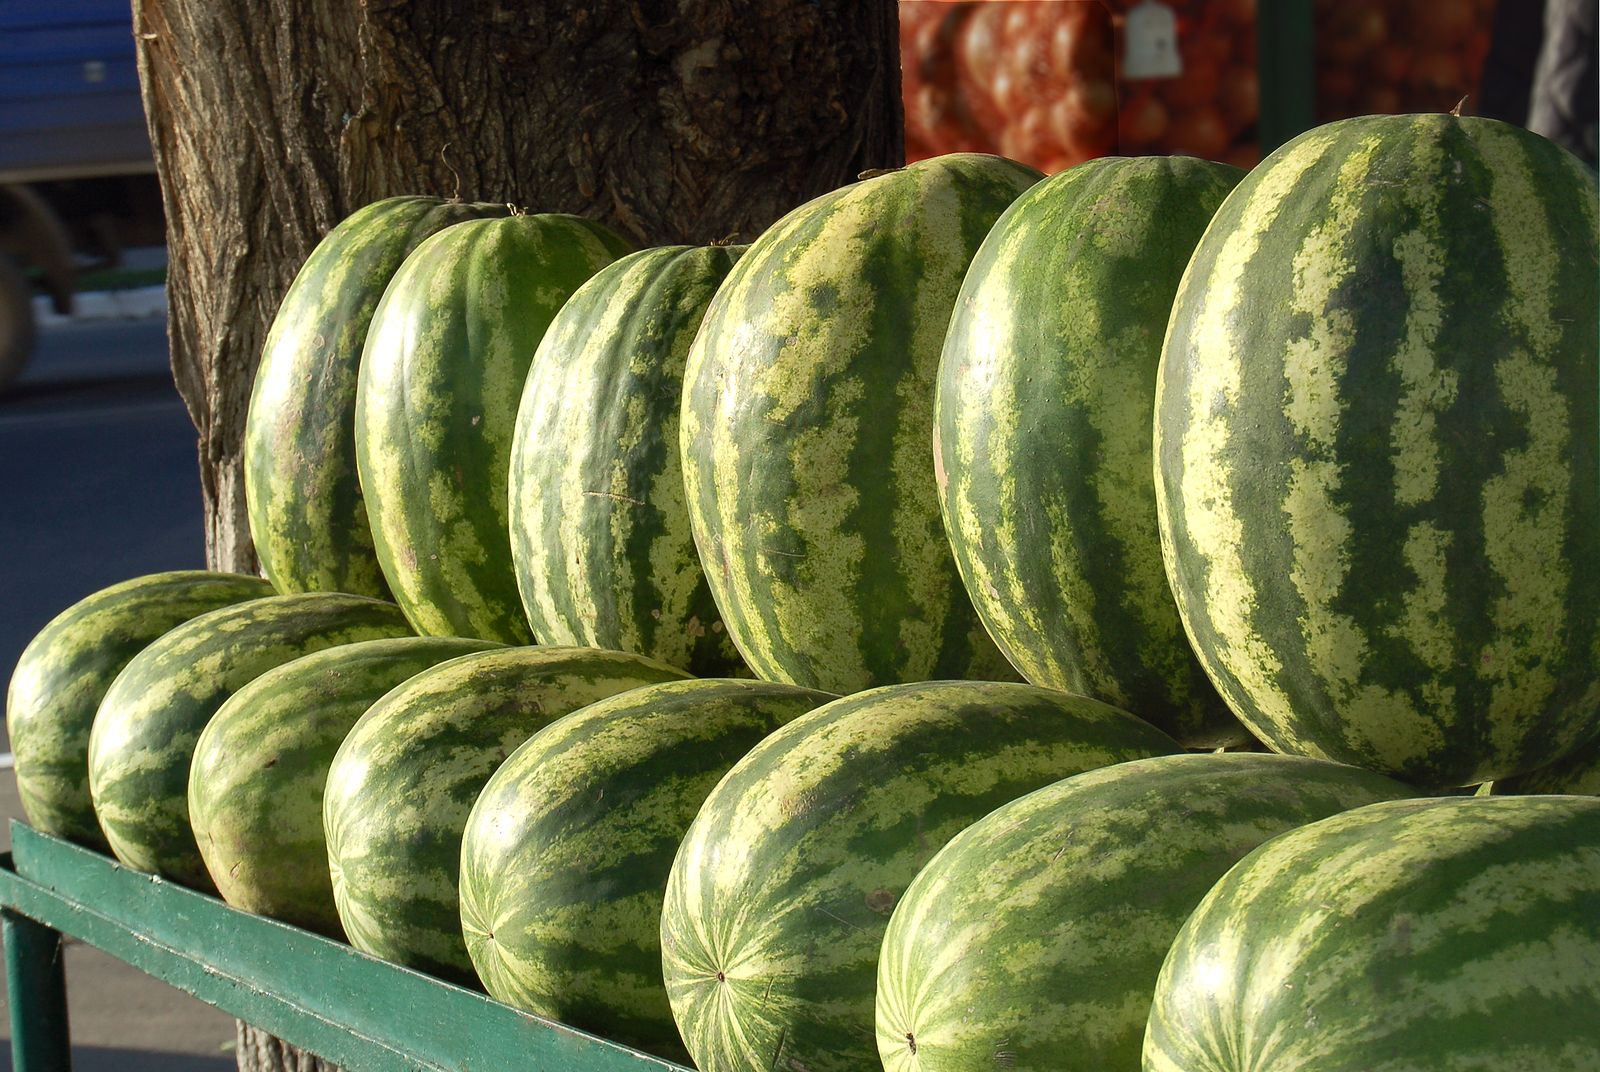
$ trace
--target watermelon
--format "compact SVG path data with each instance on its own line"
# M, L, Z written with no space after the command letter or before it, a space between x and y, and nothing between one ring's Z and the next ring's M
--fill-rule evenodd
M844 694L879 685L936 678L1015 677L971 609L940 521L930 443L940 348L967 265L998 215L1041 176L1030 168L998 157L959 153L924 161L838 189L797 208L764 232L734 267L711 303L687 361L680 437L692 531L724 622L750 667L761 677Z
M298 658L265 673L234 693L219 709L198 738L189 771L188 806L191 825L204 863L220 895L231 905L342 939L333 899L322 821L322 797L329 766L339 745L363 713L385 693L417 673L447 659L497 646L490 642L455 638L401 637L341 645Z
M934 433L936 475L945 526L966 588L991 637L1028 682L1086 695L1139 714L1190 747L1213 747L1243 740L1243 731L1191 652L1162 565L1150 453L1156 373L1173 296L1190 255L1220 202L1244 174L1237 168L1187 157L1097 158L1035 185L1006 211L980 247L962 286L940 361Z
M43 832L104 851L110 850L95 818L88 785L88 744L95 713L112 681L135 655L165 632L207 611L273 594L268 581L238 574L190 570L144 575L98 591L71 606L51 620L24 649L10 680L6 701L6 720L21 806L30 823Z
M1600 732L1600 587L1591 579L1600 544L1600 254L1595 178L1574 157L1535 134L1495 121L1442 114L1353 118L1302 134L1249 174L1223 204L1198 246L1176 298L1158 377L1154 449L1164 560L1191 643L1222 695L1253 733L1276 750L1361 765L1428 787L1462 786L1542 767Z
M1373 804L1284 834L1249 854L1209 892L1179 933L1160 972L1144 1045L1145 1072L1369 1072L1406 1069L1440 1072L1592 1070L1600 1067L1600 800L1576 796L1451 798Z
M162 635L133 658L111 684L98 709L89 740L88 769L91 798L100 825L116 857L134 870L157 874L205 891L213 888L188 820L187 782L195 744L213 715L231 695L269 670L314 651L358 641L407 635L409 630L398 606L374 598L334 593L303 593L250 600L202 614Z
M745 247L673 247L646 250L621 259L587 282L557 315L535 358L518 411L510 472L511 550L523 607L535 635L546 643L635 651L707 677L745 671L712 597L692 538L677 444L684 364L708 302Z
M563 715L622 691L687 676L672 667L635 655L579 648L521 647L462 656L426 670L386 694L363 715L340 746L329 769L323 801L323 822L336 909L350 943L365 952L472 986L477 983L462 935L458 890L462 838L473 802L504 759L534 733Z
M1496 795L1570 794L1600 796L1600 737L1548 765L1524 774L1496 780L1490 783L1490 793Z
M662 971L675 1020L696 1066L704 1072L750 1069L858 1070L874 1065L873 1010L879 948L893 908L919 869L957 832L1002 804L1076 772L1179 750L1177 743L1145 722L1097 701L1022 684L993 682L933 682L879 688L832 702L775 731L733 767L709 795L682 842L668 879L661 919Z
M661 980L660 919L664 886L679 844L709 792L730 767L777 727L836 697L787 685L727 680L692 680L647 686L592 704L541 729L507 759L486 785L470 815L462 846L461 923L474 967L490 994L504 1002L679 1062L687 1060Z
M355 420L356 460L379 564L394 596L420 634L473 636L519 644L533 640L519 603L508 538L507 479L517 408L530 363L551 319L580 284L631 246L603 226L575 216L548 213L456 223L422 242L395 274L373 316L361 362Z
M889 922L878 970L877 1047L886 1072L991 1069L1002 1052L1008 1066L1092 1072L1138 1069L1140 1043L1162 957L1188 914L1223 873L1255 846L1285 830L1361 805L1410 795L1408 788L1382 775L1324 761L1273 755L1225 754L1158 757L1073 776L1001 807L960 834L918 874Z
M353 432L358 368L368 327L384 289L409 252L430 234L459 221L507 214L507 206L408 196L381 200L358 210L330 231L312 252L285 295L269 333L253 386L244 435L244 485L251 535L263 570L278 592L339 591L385 597L388 593L375 556L357 473Z

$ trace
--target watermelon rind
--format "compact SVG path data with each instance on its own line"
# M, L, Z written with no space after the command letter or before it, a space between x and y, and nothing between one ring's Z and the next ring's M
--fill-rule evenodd
M1018 683L935 682L878 688L832 702L773 732L728 772L707 799L682 842L668 880L661 918L662 967L673 1014L688 1050L702 1072L802 1067L817 1072L871 1068L875 1061L873 1014L878 953L890 913L918 870L960 829L1018 796L1084 770L1181 750L1171 738L1131 715L1094 700Z
M680 841L712 788L731 766L774 729L837 697L788 685L723 679L668 682L639 688L582 708L535 733L492 776L473 808L462 843L461 924L475 969L492 997L671 1060L687 1060L661 979L660 920L664 886Z
M244 489L251 537L263 571L278 592L331 591L386 597L388 593L374 550L356 466L354 427L358 369L369 324L384 290L408 254L423 240L444 227L464 220L507 215L508 206L409 195L384 199L362 207L333 227L311 252L285 294L269 331L253 386L244 429Z
M1487 119L1437 114L1355 117L1309 131L1277 150L1230 193L1197 248L1174 303L1158 379L1154 450L1164 561L1192 645L1219 691L1251 732L1276 750L1381 770L1425 788L1463 787L1544 767L1600 733L1600 586L1592 578L1600 542L1600 211L1594 174L1564 149L1519 127Z
M1008 659L1030 683L1094 697L1146 718L1191 748L1241 742L1246 735L1190 650L1162 563L1151 459L1152 416L1162 343L1180 277L1217 207L1245 173L1231 166L1187 157L1112 157L1088 161L1045 180L1024 193L995 223L966 274L944 344L939 371L933 444L941 508L958 569L981 620Z
M1413 795L1413 790L1380 774L1296 756L1193 753L1134 761L1068 778L1002 806L956 836L916 877L889 923L879 964L876 1015L877 1047L886 1072L991 1070L998 1053L1017 1068L1050 1068L1070 1072L1137 1069L1146 1016L1165 952L1191 910L1229 867L1258 845L1287 830L1361 805Z
M26 646L11 676L6 699L6 721L20 803L29 822L43 832L104 851L110 850L95 818L88 783L88 746L95 713L114 679L133 657L164 633L201 614L228 605L274 594L269 583L257 577L199 570L154 573L121 582L87 596L53 618Z
M367 640L410 635L410 629L397 605L369 597L334 593L301 593L252 600L205 613L166 633L135 656L111 684L97 711L89 742L89 786L97 819L114 854L127 866L206 891L214 888L193 835L188 813L188 777L195 744L213 715L231 695L276 666L322 649Z
M204 863L221 897L234 906L342 939L332 893L322 821L322 795L329 767L340 743L364 712L387 692L424 669L448 659L494 647L492 642L458 638L404 637L341 645L307 655L262 674L226 700L198 738L188 776L189 819Z
M462 656L423 671L386 694L366 712L342 742L330 766L323 797L323 825L335 901L342 928L353 946L373 955L468 985L478 985L462 934L459 889L462 838L473 802L507 756L536 732L563 715L622 691L688 676L679 670L638 655L581 648L515 647Z
M710 300L745 246L669 246L642 251L617 260L583 285L557 314L536 355L520 401L510 469L510 539L520 599L534 633L543 643L588 646L639 652L707 677L749 674L721 619L695 548L677 442L685 362Z
M470 636L524 645L534 639L520 605L509 542L507 496L511 447L524 380L549 324L575 290L601 268L633 248L606 227L581 217L562 214L519 214L452 224L420 243L395 273L372 317L361 359L355 406L355 457L378 563L395 599L421 635Z
M940 348L967 265L995 220L1040 174L1013 161L979 154L954 154L919 162L836 190L795 209L761 235L728 274L706 314L686 365L680 440L693 534L725 626L758 677L844 694L879 685L940 678L1015 678L1015 672L989 639L963 588L941 523L930 442Z
M1155 993L1142 1055L1144 1072L1254 1072L1371 1072L1382 1068L1462 1072L1481 1069L1586 1072L1600 1065L1600 799L1570 796L1448 798L1375 804L1289 832L1257 849L1223 877L1190 916L1168 952Z

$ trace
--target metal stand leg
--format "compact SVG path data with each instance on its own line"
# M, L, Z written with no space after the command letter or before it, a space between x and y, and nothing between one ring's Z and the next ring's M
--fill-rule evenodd
M8 910L0 910L0 927L4 937L14 1072L70 1072L71 1062L61 934L37 922Z

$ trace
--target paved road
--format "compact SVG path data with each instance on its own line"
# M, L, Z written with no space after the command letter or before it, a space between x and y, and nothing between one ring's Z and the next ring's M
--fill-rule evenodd
M6 680L26 643L55 613L99 588L146 572L203 566L204 548L194 429L177 395L168 370L164 322L156 320L70 324L43 332L34 361L12 392L0 400L0 609L0 673ZM10 746L0 737L0 754Z
M0 661L0 681L9 680L11 668L28 640L57 612L96 589L141 573L203 565L203 538L194 431L168 373L164 322L158 320L68 324L44 332L34 361L13 392L0 400ZM66 964L76 1070L80 1072L223 1072L232 1068L233 1019L86 946L68 946ZM20 815L12 772L0 769L0 849L9 848L8 818ZM8 1015L0 1000L0 1072L10 1072ZM0 754L10 750L0 735Z

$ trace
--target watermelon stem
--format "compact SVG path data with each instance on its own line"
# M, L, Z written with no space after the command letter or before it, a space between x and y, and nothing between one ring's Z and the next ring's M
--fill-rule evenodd
M441 161L454 178L454 189L451 200L455 202L461 202L461 177L458 171L451 163L446 155L452 143L446 142L441 147L439 153Z

